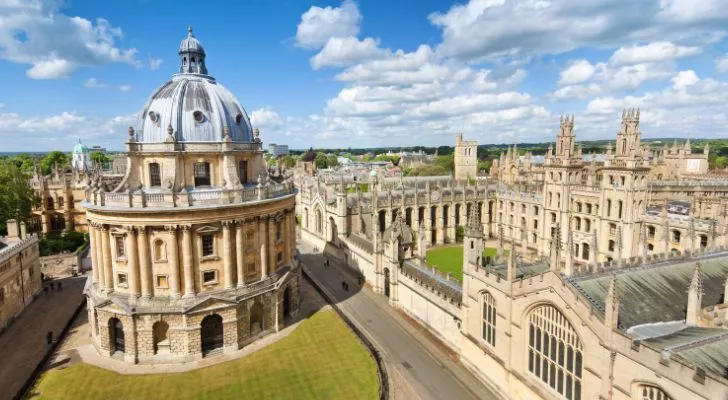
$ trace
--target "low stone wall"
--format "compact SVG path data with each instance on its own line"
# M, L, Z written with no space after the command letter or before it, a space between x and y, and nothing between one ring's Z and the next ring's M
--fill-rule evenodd
M55 277L71 275L74 271L79 272L82 268L82 258L88 247L84 246L74 252L69 252L42 257L40 257L41 271L45 277Z

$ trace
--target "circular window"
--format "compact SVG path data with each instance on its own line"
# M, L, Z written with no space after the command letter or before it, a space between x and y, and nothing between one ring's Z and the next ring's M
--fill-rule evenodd
M200 111L194 111L193 114L194 120L198 123L202 123L204 120L204 114Z
M242 114L240 113L238 113L235 118L235 123L239 125L241 123L242 119Z
M159 116L156 112L152 111L151 110L148 114L149 117L151 122L155 123L159 120Z

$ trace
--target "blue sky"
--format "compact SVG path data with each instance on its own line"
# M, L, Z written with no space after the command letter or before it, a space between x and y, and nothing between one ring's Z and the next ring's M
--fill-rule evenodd
M150 94L178 70L177 48L189 24L206 49L208 70L241 101L265 142L286 143L295 148L320 147L360 147L452 144L455 132L487 144L554 140L560 113L575 114L578 139L613 139L623 107L641 107L644 137L726 137L728 90L727 10L720 0L513 0L436 1L432 0L316 2L294 1L197 2L157 0L73 1L0 0L0 135L3 151L69 150L78 137L88 144L122 150L127 125L136 125L136 114Z

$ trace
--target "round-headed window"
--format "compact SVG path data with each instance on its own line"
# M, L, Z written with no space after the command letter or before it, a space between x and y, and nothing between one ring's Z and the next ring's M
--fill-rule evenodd
M235 118L235 123L239 125L241 123L242 119L242 114L240 113L238 113Z
M155 112L153 111L149 111L148 115L152 123L156 123L159 119L159 115Z
M194 119L197 123L201 123L204 122L205 118L203 113L200 111L194 111L193 114Z

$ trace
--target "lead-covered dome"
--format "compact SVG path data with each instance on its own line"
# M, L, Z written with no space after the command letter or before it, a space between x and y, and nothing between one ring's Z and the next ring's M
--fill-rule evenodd
M138 142L155 143L168 141L171 133L175 140L181 142L216 142L225 140L228 135L234 142L251 142L253 138L253 130L247 113L235 97L206 72L204 48L193 35L190 27L188 35L181 43L179 52L180 58L180 72L154 92L140 113L140 121L137 137Z

